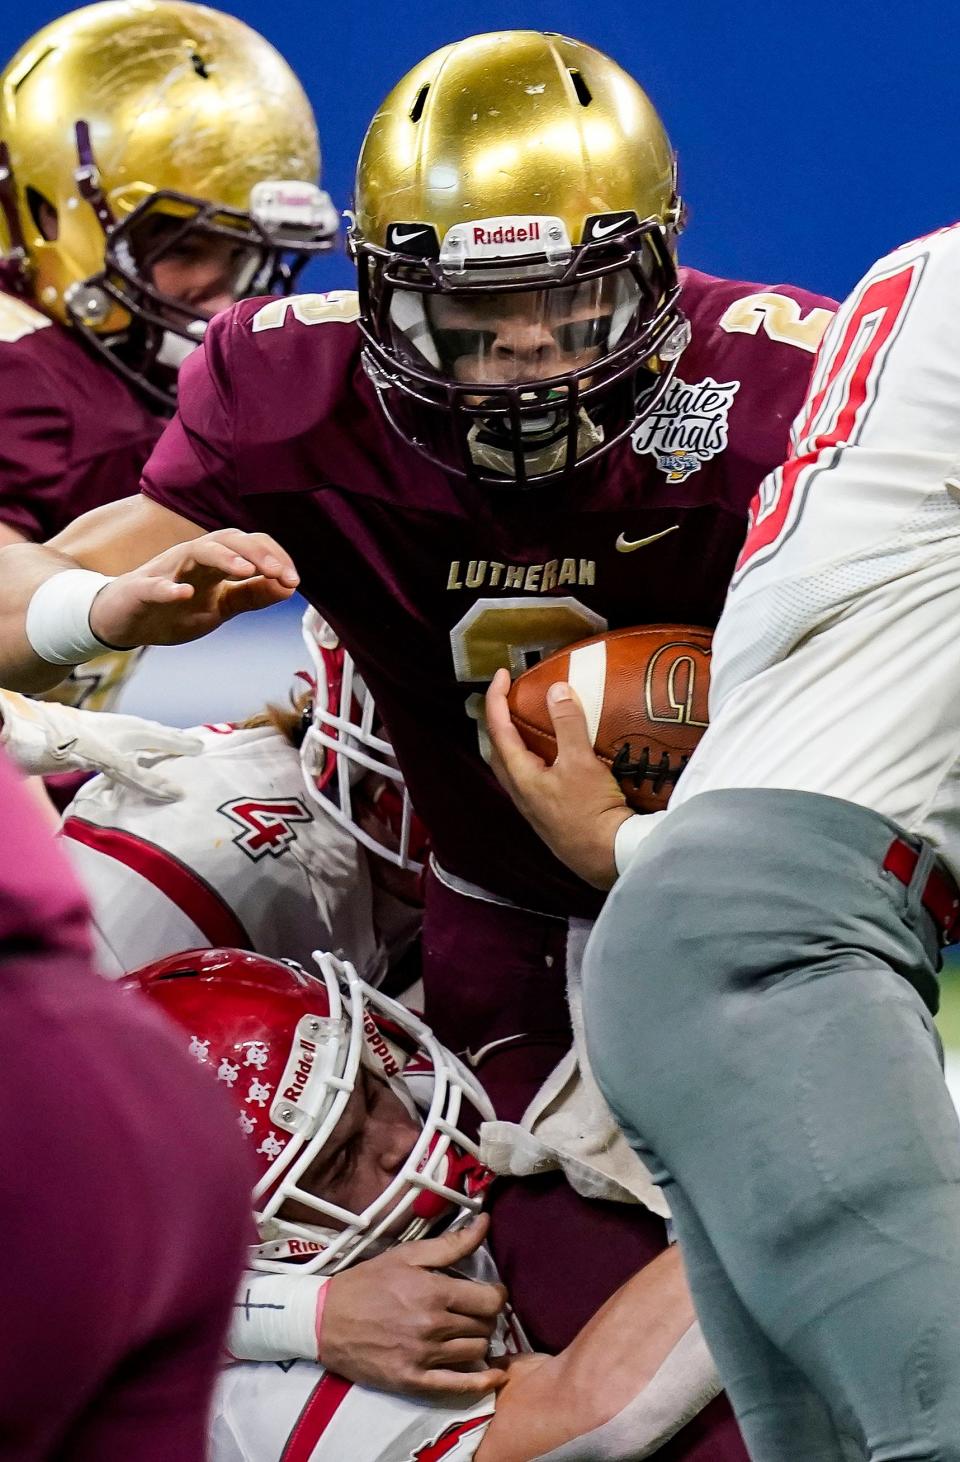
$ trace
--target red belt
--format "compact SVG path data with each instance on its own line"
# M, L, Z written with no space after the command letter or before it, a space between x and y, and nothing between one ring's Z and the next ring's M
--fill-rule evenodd
M948 945L960 940L960 892L955 881L942 865L934 863L921 894L921 902L940 930L943 944ZM884 870L890 872L905 886L909 886L919 858L919 852L903 839L895 838L890 845L882 865Z

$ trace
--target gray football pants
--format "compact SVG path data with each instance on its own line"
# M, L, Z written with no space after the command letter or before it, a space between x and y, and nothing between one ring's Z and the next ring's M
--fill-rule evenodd
M960 1128L942 1076L940 1044L924 999L935 1005L939 938L919 898L933 855L924 847L910 890L880 868L896 825L838 799L774 790L733 790L701 794L674 811L644 843L609 898L587 948L583 976L590 1061L609 1103L670 1202L701 1322L754 1462L826 1462L854 1456L878 1462L960 1459Z

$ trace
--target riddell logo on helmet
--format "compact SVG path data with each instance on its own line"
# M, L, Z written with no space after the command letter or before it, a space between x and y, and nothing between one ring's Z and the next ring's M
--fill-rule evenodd
M290 1256L302 1256L315 1254L323 1251L327 1247L324 1243L310 1240L290 1239L287 1243L287 1250Z
M524 225L501 225L492 229L485 228L478 224L472 227L472 240L474 247L539 241L541 237L540 223L536 220L532 220Z
M462 267L467 260L521 256L531 253L564 256L569 252L569 239L563 220L554 216L502 215L454 225L446 235L440 253L440 263L454 269Z
M307 1086L316 1057L317 1046L301 1037L298 1049L291 1059L294 1063L292 1072L289 1072L289 1081L282 1092L282 1098L292 1102L299 1102Z
M399 1073L400 1067L394 1056L388 1043L379 1030L369 1011L365 1009L363 1018L364 1034L368 1046L380 1063L386 1075L392 1077Z

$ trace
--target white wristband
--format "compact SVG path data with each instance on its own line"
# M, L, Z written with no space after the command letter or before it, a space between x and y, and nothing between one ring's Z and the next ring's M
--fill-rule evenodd
M109 576L83 569L67 569L56 573L39 586L29 602L25 622L26 637L36 654L46 662L55 665L75 666L110 648L94 634L90 627L90 614L93 602L100 589L113 580Z
M234 1307L226 1343L228 1351L235 1359L257 1361L279 1361L299 1358L317 1362L318 1348L316 1317L319 1296L329 1281L327 1277L292 1274L282 1276L249 1271L244 1275Z
M614 857L618 875L623 874L640 845L661 821L666 814L662 811L643 815L636 814L620 823L615 836Z

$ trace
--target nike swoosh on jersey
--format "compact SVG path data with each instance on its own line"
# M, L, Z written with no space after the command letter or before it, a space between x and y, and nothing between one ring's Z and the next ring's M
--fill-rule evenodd
M621 531L616 542L616 550L622 553L628 553L652 543L677 530L680 525L675 524L659 532L637 540L629 541Z
M403 234L395 231L391 241L393 246L398 246L422 235L427 231L424 229L420 229Z

